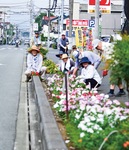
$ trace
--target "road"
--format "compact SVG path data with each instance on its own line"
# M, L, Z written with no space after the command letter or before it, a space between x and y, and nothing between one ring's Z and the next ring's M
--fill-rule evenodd
M4 46L0 45L0 150L13 150L15 137L16 133L16 126L18 107L19 101L19 97L21 80L21 76L23 67L23 63L25 51L25 47L19 48L15 48L15 46Z

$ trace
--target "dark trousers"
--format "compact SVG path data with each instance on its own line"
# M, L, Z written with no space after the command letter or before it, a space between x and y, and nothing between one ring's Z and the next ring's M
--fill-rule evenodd
M98 83L95 79L91 78L92 79L86 79L83 81L87 84L85 85L89 85L90 82L91 88L91 89L95 87L95 86L98 87L101 85L99 84Z

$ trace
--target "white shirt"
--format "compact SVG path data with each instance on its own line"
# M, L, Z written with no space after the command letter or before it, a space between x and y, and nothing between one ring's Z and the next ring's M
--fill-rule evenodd
M43 58L41 54L39 53L35 56L34 56L30 53L28 53L27 60L27 70L38 72L40 72L42 66L43 60Z
M94 67L95 66L89 65L88 64L87 68L82 68L81 75L80 77L83 79L92 79L92 78L98 82L100 84L101 84L101 80L100 76L97 71Z

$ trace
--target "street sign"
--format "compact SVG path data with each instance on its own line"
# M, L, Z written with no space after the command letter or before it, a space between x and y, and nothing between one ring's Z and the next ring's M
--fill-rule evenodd
M33 29L34 31L38 31L38 23L34 23L33 25Z
M86 26L88 26L88 20L73 20L72 22L72 26L76 27L75 26L77 27L82 26L88 27ZM66 20L66 26L69 26L70 22L70 20Z
M111 0L100 0L100 12L105 14L109 14L111 11ZM95 4L96 0L89 0L88 7L88 13L95 13Z
M95 27L95 20L89 20L89 27L91 28Z

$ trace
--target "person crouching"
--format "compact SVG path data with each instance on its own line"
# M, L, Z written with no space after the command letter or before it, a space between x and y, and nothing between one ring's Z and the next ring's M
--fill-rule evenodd
M67 54L63 54L61 58L62 60L60 65L60 69L63 73L68 72L68 74L72 74L75 67L75 62L71 59L69 58Z
M27 71L26 69L25 74L27 77L26 82L29 82L31 78L32 75L41 75L41 78L43 78L45 74L47 68L44 66L42 66L43 62L43 58L41 54L39 53L40 51L37 46L33 45L29 51L28 50L27 63Z
M100 76L97 71L93 65L91 65L91 63L87 57L83 57L80 62L80 64L82 67L80 78L84 79L83 80L86 84L87 85L91 84L90 85L91 90L92 88L96 88L100 86L101 84L101 80Z

